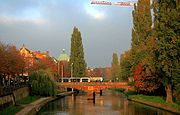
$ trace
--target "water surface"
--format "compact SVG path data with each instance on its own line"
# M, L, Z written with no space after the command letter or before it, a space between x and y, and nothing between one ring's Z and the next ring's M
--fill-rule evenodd
M87 100L86 94L85 93L81 93L77 95L73 95L65 97L50 103L44 106L38 114L39 115L175 115L175 114L159 109L155 108L129 101L123 95L119 93L114 91L107 90L103 92L103 96L101 96L98 94L97 93L95 102L92 100Z

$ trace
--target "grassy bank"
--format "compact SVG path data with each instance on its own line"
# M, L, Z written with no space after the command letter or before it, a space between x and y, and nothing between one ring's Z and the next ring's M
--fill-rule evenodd
M127 91L123 89L112 89L110 90L114 90L121 93L125 94L128 99L132 101L133 101L147 105L162 109L176 113L180 114L180 101L176 101L173 103L168 103L165 101L165 97L155 96L139 95L135 92L131 91Z
M0 115L13 115L21 110L23 107L19 106L9 106L11 107L6 108L1 111L0 110Z
M175 103L167 103L164 98L165 97L153 96L139 95L131 95L127 97L131 100L135 100L139 101L137 100L147 102L151 102L157 104L155 103L159 104L163 104L162 105L171 107L179 111L180 111L180 102L176 101Z
M40 96L30 96L23 98L23 99L19 101L18 100L16 104L19 105L29 104L30 103L40 98Z
M26 97L21 100L17 101L15 106L11 106L2 110L1 112L0 110L0 115L13 115L21 110L23 107L24 106L27 104L28 104L40 98L39 96L30 96Z
M124 89L116 89L112 88L111 90L113 90L124 94L128 97L130 95L136 95L137 93L133 91L127 91Z

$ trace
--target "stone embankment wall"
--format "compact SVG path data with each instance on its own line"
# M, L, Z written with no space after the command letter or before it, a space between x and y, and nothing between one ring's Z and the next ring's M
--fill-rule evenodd
M21 89L14 90L12 94L6 96L0 97L0 110L7 107L11 105L15 105L15 102L23 98L28 96L30 91L29 92L29 87L25 87L23 88L19 88Z
M10 105L14 105L15 103L13 97L13 95L8 95L6 96L0 97L0 110L9 106Z
M29 92L29 87L25 87L23 88L18 89L14 91L13 90L13 94L16 102L17 101L20 100L25 97L29 96L30 90Z

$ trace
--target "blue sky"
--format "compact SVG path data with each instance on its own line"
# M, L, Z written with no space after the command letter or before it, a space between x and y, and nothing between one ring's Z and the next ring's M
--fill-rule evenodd
M132 16L133 7L108 6L104 5L92 5L90 0L0 0L0 41L4 43L16 45L18 49L24 44L30 49L32 50L49 51L51 56L57 57L60 53L63 48L66 49L67 53L70 54L70 44L72 31L74 26L78 27L82 35L82 39L84 48L86 62L89 67L102 67L111 66L112 57L112 53L116 51L119 55L129 48L131 43ZM119 0L110 0L116 2ZM122 0L127 1L129 0Z

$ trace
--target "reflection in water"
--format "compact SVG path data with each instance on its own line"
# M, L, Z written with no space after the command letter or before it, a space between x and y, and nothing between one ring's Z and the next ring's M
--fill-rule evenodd
M87 98L85 94L83 94L68 96L64 98L57 100L48 104L42 108L38 115L176 115L174 114L169 112L154 108L128 101L122 94L112 91L106 90L108 91L103 92L104 95L103 96L99 96L97 93L95 102L94 104L93 100L87 100Z

